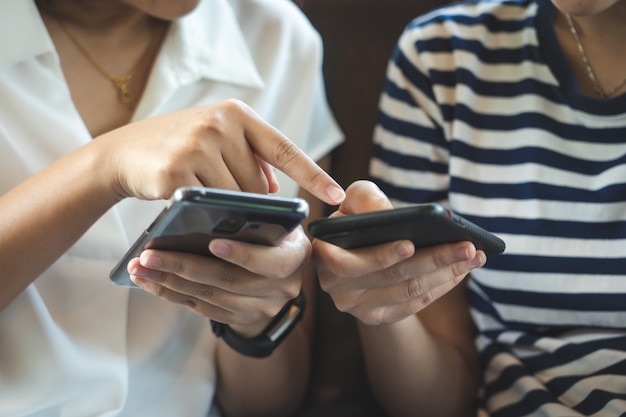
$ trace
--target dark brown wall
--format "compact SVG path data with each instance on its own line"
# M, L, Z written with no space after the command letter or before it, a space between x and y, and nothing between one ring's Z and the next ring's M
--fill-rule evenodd
M346 136L346 143L333 153L332 175L345 187L355 180L366 178L371 147L372 132L377 118L378 101L383 85L387 63L398 36L411 19L446 2L439 0L304 0L298 2L324 40L325 55L324 70L328 99L339 124ZM378 408L366 380L355 324L351 316L338 312L327 295L319 290L313 380L305 406L296 417L384 417L384 413Z
M406 24L413 18L446 2L439 0L304 0L301 7L321 34L325 45L325 62L324 67L328 98L339 123L347 137L347 143L335 152L335 162L333 166L333 173L344 187L356 179L366 178L371 145L371 136L376 119L378 99L383 85L386 66L391 53L397 39Z

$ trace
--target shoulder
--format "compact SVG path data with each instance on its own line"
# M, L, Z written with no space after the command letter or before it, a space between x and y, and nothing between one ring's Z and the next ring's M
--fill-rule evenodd
M451 20L468 24L474 24L485 23L491 20L515 20L526 15L530 12L532 13L538 7L538 0L466 0L452 3L435 9L425 14L416 17L409 25L409 27L422 27L432 24L440 23Z
M466 59L468 55L477 57L479 61L495 63L508 60L519 61L521 56L527 55L527 48L535 48L537 44L536 19L538 4L536 0L477 0L458 2L432 11L416 18L406 26L398 41L394 61L403 61L410 66L444 68L450 69L457 66L456 61L460 59Z
M536 0L472 0L470 1L462 1L439 8L416 18L407 25L402 36L405 42L414 42L418 40L484 38L487 34L495 35L505 33L517 33L533 26L538 4Z

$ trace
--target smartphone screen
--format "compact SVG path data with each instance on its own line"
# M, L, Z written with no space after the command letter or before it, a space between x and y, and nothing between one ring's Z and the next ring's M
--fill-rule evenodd
M352 248L363 247L398 240L411 240L416 247L424 247L447 243L463 241L472 241L477 249L483 250L488 255L501 254L505 249L505 243L497 236L438 204L432 203L404 207L396 209L377 211L358 214L312 220L308 227L309 233L314 237L344 248Z
M149 248L191 253L208 256L212 256L208 248L209 243L213 238L220 237L265 245L276 245L307 217L309 208L305 200L298 198L288 198L252 193L229 191L200 187L182 187L176 191L164 209L136 241L110 273L110 279L117 285L134 287L126 268L129 261L140 254L144 250Z

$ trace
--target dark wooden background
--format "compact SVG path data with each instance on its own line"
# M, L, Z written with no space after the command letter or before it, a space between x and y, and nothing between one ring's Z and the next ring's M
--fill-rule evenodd
M413 18L450 1L434 0L300 0L296 1L320 33L324 42L325 55L324 70L328 99L339 124L346 136L346 142L333 153L332 175L345 187L355 180L367 178L368 162L371 150L372 133L377 117L378 100L384 83L386 66L396 41L403 29ZM336 310L328 296L320 290L318 298L318 315L313 379L305 405L296 417L385 417L384 413L379 409L366 381L356 327L351 317Z

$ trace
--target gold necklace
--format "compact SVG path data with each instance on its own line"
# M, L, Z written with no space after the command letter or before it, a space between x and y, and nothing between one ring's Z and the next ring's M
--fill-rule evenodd
M605 91L599 83L588 58L572 19L570 15L565 13L566 18L571 32L575 40L583 62L585 66L588 77L592 83L594 91L602 98L608 98L612 96L620 90L626 85L626 78L622 79L618 84L608 91Z
M129 87L129 83L131 79L135 74L144 57L138 61L134 69L130 73L123 75L116 75L109 72L88 52L86 48L77 38L74 34L62 21L58 20L59 25L68 37L88 60L91 62L94 67L113 83L117 90L118 88L120 101L132 108L134 107L134 96ZM150 52L151 48L148 47L146 54Z

